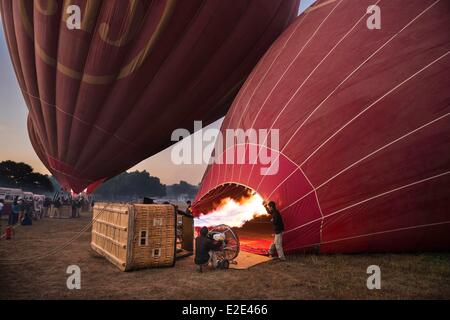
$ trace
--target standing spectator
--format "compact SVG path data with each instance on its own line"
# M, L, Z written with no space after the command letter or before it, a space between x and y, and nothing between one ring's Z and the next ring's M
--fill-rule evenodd
M44 206L44 201L41 197L34 201L37 201L37 209L38 207L37 213L37 217L38 219L42 219L44 216L44 209L43 204Z
M273 225L274 231L275 236L273 242L270 247L269 252L271 256L274 256L276 250L279 259L282 261L286 260L283 249L282 244L282 235L284 231L284 225L282 217L280 213L276 207L275 201L271 201L268 203L264 202L263 204L266 209L267 213L271 215L272 217L271 221Z
M61 202L60 197L57 197L54 201L53 206L54 204L54 214L53 218L54 217L60 218L60 212Z
M43 205L43 215L44 217L48 217L49 215L49 210L51 205L51 201L50 198L46 197L45 198Z
M72 218L78 218L80 217L81 201L80 197L77 197L72 199Z
M23 203L23 211L24 213L23 218L21 221L21 225L25 226L32 225L32 201L28 200L24 200Z
M24 216L24 199L21 197L19 197L18 202L18 217L15 223L16 224L22 221L22 220Z
M36 206L37 200L36 200L33 198L30 199L32 200L27 200L27 204L28 212L30 216L33 220L37 220L38 218L38 211L36 210Z
M80 218L80 214L82 206L82 199L81 197L77 199L76 206L76 218Z
M2 198L0 201L0 233L1 231L1 218L3 214L4 202L4 201Z
M9 217L8 224L9 226L13 226L17 223L18 219L18 216L20 212L19 198L20 197L16 196L11 207L11 212Z
M74 198L73 200L72 198L71 204L72 212L71 217L74 218L76 217L76 208L77 210L76 198Z
M192 205L190 200L189 200L185 203L187 203L186 215L191 216L193 216L192 209Z

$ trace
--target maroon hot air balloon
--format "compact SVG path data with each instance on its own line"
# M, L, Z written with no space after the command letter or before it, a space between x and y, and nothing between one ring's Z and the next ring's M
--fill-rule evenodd
M286 251L355 252L450 250L450 1L429 0L411 1L389 0L384 1L348 0L344 1L320 1L303 14L278 38L253 71L237 96L224 121L222 129L279 129L279 148L258 140L263 152L266 147L279 157L274 166L280 168L275 175L261 175L262 164L213 164L208 167L194 206L196 213L207 213L218 200L225 197L239 198L248 189L257 190L265 199L277 202L285 223L283 242ZM374 4L381 10L381 29L370 28L375 11ZM228 150L231 154L237 151L235 147ZM246 144L247 152L254 145ZM216 150L217 155L225 150Z
M58 1L0 0L4 30L17 77L29 111L29 133L33 146L42 161L61 183L77 191L83 190L86 186L115 175L170 145L171 132L177 128L191 128L195 119L209 123L224 115L243 81L261 56L297 13L298 0L245 0L232 2L220 0L158 1L88 0ZM74 4L81 10L81 28L72 30L66 23L74 12Z

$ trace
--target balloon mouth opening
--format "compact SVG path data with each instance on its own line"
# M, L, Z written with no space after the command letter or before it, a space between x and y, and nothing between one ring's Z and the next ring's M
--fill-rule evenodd
M196 233L204 226L209 228L223 224L230 226L240 239L240 250L248 252L263 255L268 255L268 250L272 242L272 230L271 217L267 213L263 205L264 199L254 190L246 186L235 183L226 183L211 190L195 203L193 206L195 217L194 222Z

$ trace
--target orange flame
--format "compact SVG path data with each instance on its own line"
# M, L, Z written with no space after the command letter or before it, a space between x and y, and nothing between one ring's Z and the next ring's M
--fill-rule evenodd
M258 193L250 193L237 200L228 197L221 200L210 213L200 215L199 217L195 219L195 225L198 227L206 226L207 227L225 224L231 227L241 227L248 221L260 216L268 215L263 205L263 199Z

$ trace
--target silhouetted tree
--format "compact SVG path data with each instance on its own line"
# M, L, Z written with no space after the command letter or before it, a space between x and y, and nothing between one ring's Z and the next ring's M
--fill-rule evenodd
M153 197L164 197L166 193L165 185L161 184L159 178L151 176L146 170L143 171L125 172L103 183L94 193L99 198L117 200L129 200L134 198Z
M198 191L199 187L195 185L192 185L185 181L180 181L180 183L178 184L173 184L166 187L167 193L169 196L175 198L183 195L188 197L189 198L194 198L196 194Z
M53 192L53 186L48 176L33 171L33 168L29 165L22 162L19 163L9 160L0 162L0 185L4 187L18 188L36 193L46 193Z
M50 176L49 179L52 185L54 190L60 190L61 188L61 186L54 176Z

